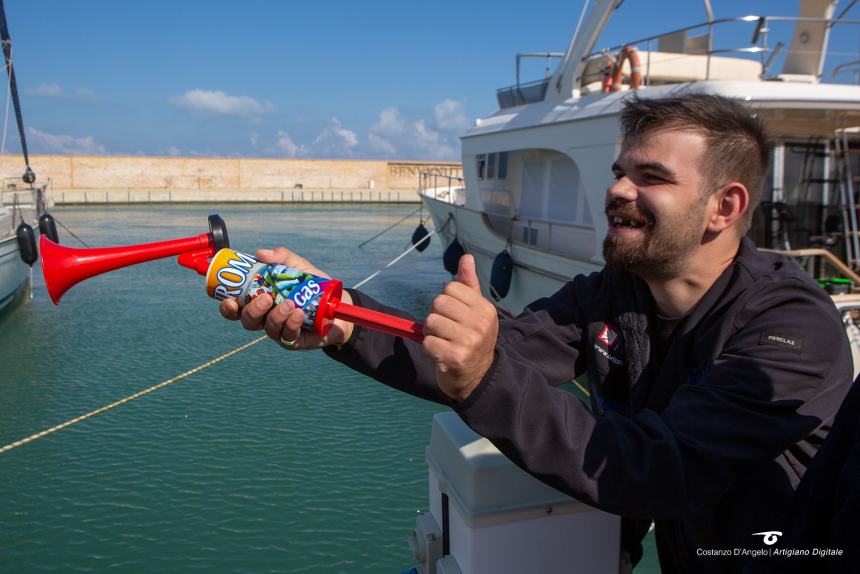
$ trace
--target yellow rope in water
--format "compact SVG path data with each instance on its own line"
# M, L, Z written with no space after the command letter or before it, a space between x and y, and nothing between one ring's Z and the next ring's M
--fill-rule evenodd
M186 378L257 344L268 338L267 336L262 336L256 339L177 376L110 404L27 437L6 445L0 448L0 453L3 453L48 435L105 412L128 402L153 392L159 389Z

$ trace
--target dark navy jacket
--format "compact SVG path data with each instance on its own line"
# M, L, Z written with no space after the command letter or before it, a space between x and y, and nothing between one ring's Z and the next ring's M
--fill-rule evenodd
M501 321L493 366L466 402L455 404L435 385L434 366L419 344L366 329L357 329L342 350L326 349L331 357L396 389L452 406L464 421L522 468L553 487L595 507L633 519L654 520L662 572L723 572L737 570L744 558L712 556L725 550L764 548L759 532L772 530L821 442L852 381L852 366L849 345L837 309L819 286L786 257L757 251L752 242L744 238L737 257L676 329L661 364L651 359L655 306L645 283L633 275L608 268L588 276L578 276L552 296L532 303L517 319ZM592 410L558 385L587 372L595 404ZM352 294L356 304L393 312L359 293Z
M779 547L801 551L794 554L773 556L766 560L755 560L750 562L747 574L855 574L860 571L860 377L857 378L838 412L827 439L819 450L801 481L794 498L779 525L779 530L783 535L779 542Z

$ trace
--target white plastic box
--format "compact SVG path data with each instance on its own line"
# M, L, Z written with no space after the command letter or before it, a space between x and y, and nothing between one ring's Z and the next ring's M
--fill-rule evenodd
M514 465L487 440L470 430L454 412L434 415L430 444L426 452L429 469L429 513L419 517L409 544L420 565L416 570L422 574L451 574L560 573L615 574L619 572L620 518L597 510L571 498L544 484Z

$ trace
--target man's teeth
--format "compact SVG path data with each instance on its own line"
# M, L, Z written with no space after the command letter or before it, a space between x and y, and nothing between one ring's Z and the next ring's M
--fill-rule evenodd
M623 227L640 228L644 226L644 223L639 222L625 219L615 216L612 222L613 226L619 227Z

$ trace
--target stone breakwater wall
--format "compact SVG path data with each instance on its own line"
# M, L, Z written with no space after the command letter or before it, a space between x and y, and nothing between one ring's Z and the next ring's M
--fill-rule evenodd
M76 204L192 202L418 202L419 173L426 172L462 177L462 169L459 163L451 162L229 158L185 158L129 156L37 156L30 156L30 163L39 183L49 182L48 200L57 204ZM21 156L6 156L0 162L0 178L21 178L24 163Z

